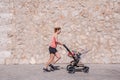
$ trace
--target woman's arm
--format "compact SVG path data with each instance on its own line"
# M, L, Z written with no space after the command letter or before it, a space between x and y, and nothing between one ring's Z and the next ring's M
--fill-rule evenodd
M57 44L62 45L64 45L62 43L58 42L57 43Z
M60 45L64 45L62 43L58 41L58 35L56 33L55 37L56 39L56 43Z

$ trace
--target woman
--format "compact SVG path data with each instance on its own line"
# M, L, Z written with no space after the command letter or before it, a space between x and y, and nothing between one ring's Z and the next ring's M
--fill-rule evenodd
M53 64L52 66L53 60L54 62L54 65L61 57L59 53L57 52L57 48L56 50L58 43L60 45L64 45L62 43L58 42L58 34L62 33L61 32L61 28L59 27L55 28L54 29L54 33L52 37L52 40L49 47L50 57L48 61L43 69L45 71L50 72L50 70L48 70L48 66L49 66L54 69L54 68ZM56 55L57 59L54 61L54 56L55 57Z

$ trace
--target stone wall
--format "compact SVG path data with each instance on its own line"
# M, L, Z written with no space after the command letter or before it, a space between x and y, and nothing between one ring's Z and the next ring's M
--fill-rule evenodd
M10 37L8 37L9 30L10 31L11 31L12 23L11 24L12 16L14 14L10 13L10 12L9 8L12 7L8 4L11 4L7 1L1 0L3 1L0 0L0 64L5 64L5 59L11 56L12 55L11 50L10 44L11 46L12 44L12 42Z
M89 49L91 49L89 53L82 56L82 62L87 63L120 63L120 0L0 0L0 64L35 64L44 63L48 60L49 56L48 48L54 28L56 24L62 28L62 32L59 36L59 41L60 41L66 44L71 50L75 50L79 51L80 48ZM72 59L67 56L67 54L66 50L62 47L58 46L58 50L62 57L59 63L67 63Z

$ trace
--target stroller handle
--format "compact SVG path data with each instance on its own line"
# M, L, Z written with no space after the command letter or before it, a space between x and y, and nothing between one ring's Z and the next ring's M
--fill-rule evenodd
M76 60L73 54L72 53L64 43L63 45L66 49L72 56L75 61L76 61Z
M63 44L63 45L68 52L71 53L71 52L65 44Z

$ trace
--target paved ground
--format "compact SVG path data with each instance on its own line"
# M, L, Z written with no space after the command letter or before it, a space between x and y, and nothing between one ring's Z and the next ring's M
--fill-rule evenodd
M42 71L43 64L42 66L42 64L40 65L0 65L0 80L120 80L120 64L104 64L106 65L100 64L87 64L90 68L90 72L86 74L86 73L81 72L77 72L74 74L70 74L66 72L66 64L58 64L56 65L60 66L60 70L57 70L53 72L47 73Z

